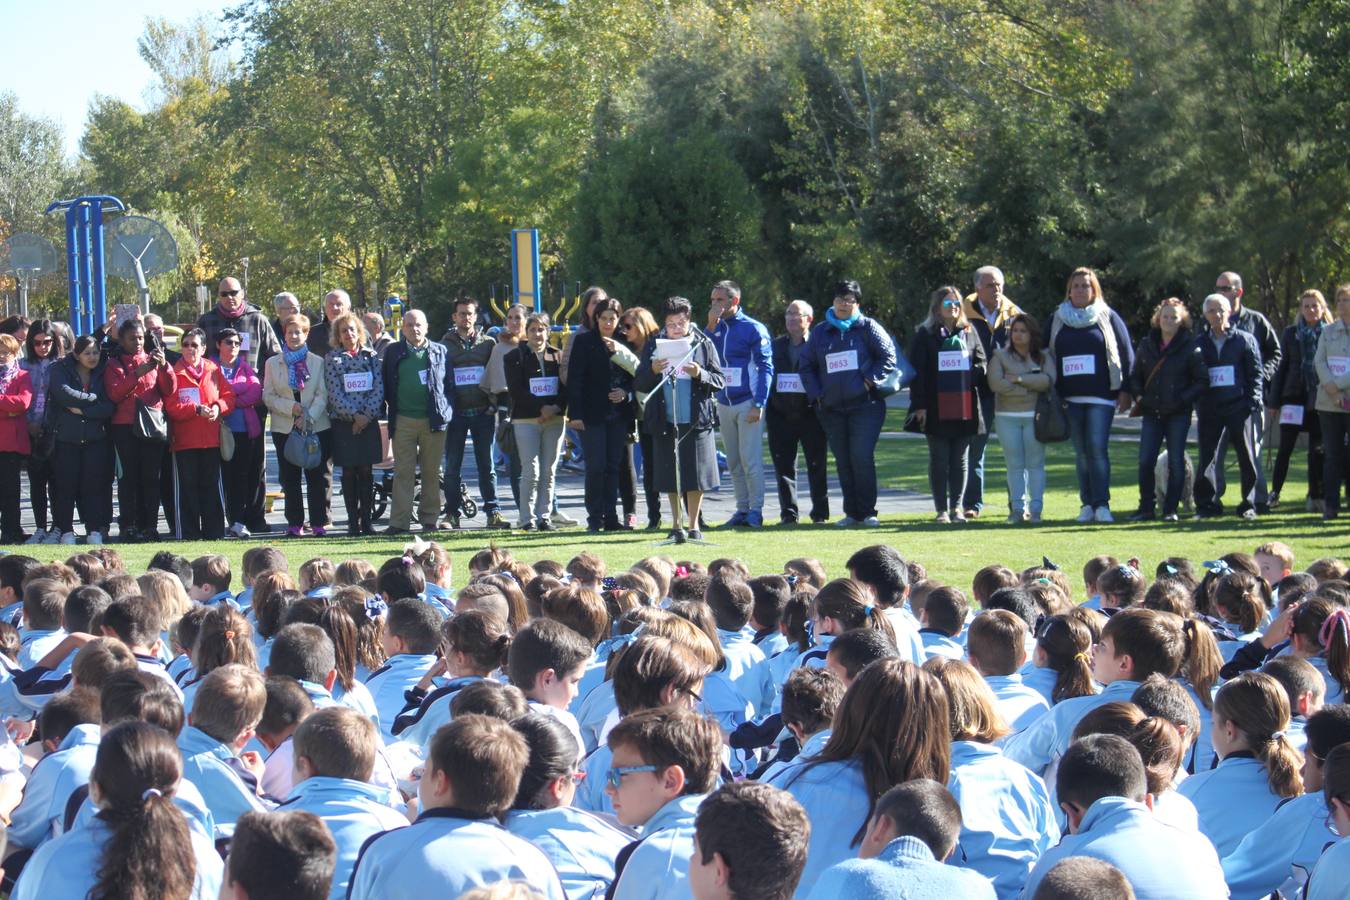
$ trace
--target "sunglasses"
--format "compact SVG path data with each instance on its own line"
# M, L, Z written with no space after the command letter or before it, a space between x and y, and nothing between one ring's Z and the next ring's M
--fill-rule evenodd
M32 341L34 346L50 346L54 341L50 338L37 338Z
M224 339L217 343L223 343L229 345L241 345L241 339Z
M236 296L242 292L239 290L223 290L219 292L219 297L232 297Z
M186 342L182 344L182 349L201 349L202 345L196 342Z

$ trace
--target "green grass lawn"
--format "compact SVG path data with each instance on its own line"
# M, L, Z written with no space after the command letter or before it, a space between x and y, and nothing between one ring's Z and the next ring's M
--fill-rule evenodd
M1350 552L1350 519L1329 523L1302 511L1306 488L1301 458L1283 492L1287 502L1276 513L1250 524L1234 517L1198 522L1098 525L1080 525L1073 521L1079 507L1071 446L1066 443L1050 448L1045 522L1038 525L1007 526L1003 456L994 442L988 456L986 517L963 526L935 526L931 514L884 517L881 529L841 531L830 526L767 527L759 531L708 531L709 546L656 547L660 535L646 532L594 535L574 528L547 535L470 530L437 536L450 552L455 566L454 585L463 585L467 558L493 540L529 562L548 557L564 561L583 549L598 552L612 568L624 568L643 556L660 552L704 562L728 555L744 559L755 573L778 572L784 559L810 555L821 559L831 575L843 574L843 562L858 548L877 542L893 544L906 556L921 561L935 578L964 587L978 568L995 561L1020 569L1048 557L1072 574L1092 555L1107 553L1123 558L1139 556L1149 573L1159 559L1178 554L1199 562L1237 549L1249 552L1264 540L1279 539L1293 546L1300 565L1322 556L1343 556ZM378 564L401 550L402 542L380 537L360 539L290 539L273 537L271 542L285 551L294 573L305 560L320 555L336 561L360 556ZM921 439L882 440L877 453L880 481L886 487L926 492L927 447ZM189 558L208 553L225 553L236 567L250 542L222 541L120 547L132 573L141 572L155 550L166 547ZM1137 506L1136 444L1113 441L1113 507L1121 520ZM39 546L23 548L42 560L65 559L72 548Z

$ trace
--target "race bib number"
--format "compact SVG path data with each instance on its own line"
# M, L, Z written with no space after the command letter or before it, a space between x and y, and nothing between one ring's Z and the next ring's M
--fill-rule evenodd
M343 376L344 390L348 393L360 393L369 392L372 388L373 377L371 372L358 372L356 373L345 373Z
M419 381L424 386L428 384L429 369L423 369L418 372Z
M1064 356L1061 365L1061 372L1063 377L1096 375L1096 357L1091 355Z
M1350 372L1350 357L1338 356L1333 357L1328 357L1328 366L1332 374L1335 378L1339 378L1343 377Z
M456 387L469 387L479 385L484 377L485 367L481 366L473 366L469 367L458 367L454 369L454 381Z
M859 370L857 350L849 350L826 354L826 371L832 373Z
M533 377L529 379L529 385L531 394L536 397L551 397L556 396L559 392L559 378L556 376L548 376L546 377Z
M178 389L177 393L177 397L180 404L195 406L200 405L201 401L200 389L197 387L186 387Z
M963 351L939 351L938 356L938 371L969 371L971 367L970 356Z
M251 349L251 334L247 332L240 332L239 336L241 343L241 352L248 353Z
M1231 387L1235 385L1235 371L1233 366L1217 366L1209 368L1209 375L1210 387L1214 388L1219 387Z
M1303 425L1305 410L1304 406L1295 404L1283 405L1280 409L1280 424L1299 426Z
M744 369L739 367L725 369L723 372L725 387L730 388L738 388L742 386L742 378Z
M780 373L776 376L777 391L781 393L805 393L801 377L798 373Z

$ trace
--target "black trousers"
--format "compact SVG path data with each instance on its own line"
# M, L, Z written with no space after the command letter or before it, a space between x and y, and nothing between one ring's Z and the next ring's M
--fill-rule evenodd
M175 474L176 466L173 454L170 449L170 444L165 444L162 449L160 471L160 498L168 533L177 535L177 517L175 483ZM170 421L170 435L172 439L173 425Z
M1240 471L1241 499L1236 510L1240 513L1256 506L1258 501L1257 457L1259 453L1257 425L1248 411L1240 411L1231 415L1207 414L1197 415L1200 460L1195 483L1194 493L1197 509L1211 513L1222 512L1222 498L1224 490L1221 477L1227 447L1231 444L1237 456Z
M621 419L587 425L580 433L585 460L585 503L589 528L615 527L619 524L616 511L619 489L619 473L626 444L627 423Z
M318 432L322 451L322 463L313 469L302 471L308 495L310 523L311 527L325 527L329 524L333 473L331 428ZM285 514L288 526L298 527L305 525L305 499L301 486L302 470L285 459L284 448L290 434L272 433L277 458L280 480L285 502Z
M1319 414L1307 408L1303 426L1283 424L1279 425L1279 441L1273 474L1272 493L1280 493L1287 477L1292 457L1300 434L1305 430L1308 434L1307 473L1309 490L1308 497L1312 499L1322 499L1323 456L1322 439Z
M234 432L235 448L233 457L227 461L222 460L222 477L225 501L225 518L228 525L239 523L253 530L254 525L263 515L263 494L265 487L260 472L265 459L264 437L262 433L250 439L246 432Z
M160 467L165 443L144 441L135 435L134 424L111 425L113 443L123 472L118 481L119 512L118 519L119 527L123 535L134 529L144 532L151 532L157 528L159 513Z
M46 531L48 524L49 498L54 500L55 487L52 481L52 458L38 460L30 456L27 460L30 502L32 506L37 530Z
M827 458L828 442L824 431L813 411L799 418L786 416L769 409L765 413L771 459L774 467L780 507L780 518L785 521L799 520L797 489L797 458L799 444L804 455L811 502L810 518L814 523L829 519L829 507Z
M221 459L218 447L175 451L174 458L176 525L175 537L181 540L216 540L224 537L224 501L221 480Z
M1326 511L1337 512L1341 509L1340 496L1342 483L1350 484L1350 447L1346 444L1350 436L1350 413L1334 412L1319 412L1324 449L1323 499Z
M110 443L105 440L81 444L58 441L53 457L54 488L53 515L54 526L64 534L74 532L74 514L77 507L87 532L98 532L106 534L112 518L113 455Z
M0 538L9 543L21 539L22 532L20 500L21 496L20 473L25 457L16 452L0 452Z

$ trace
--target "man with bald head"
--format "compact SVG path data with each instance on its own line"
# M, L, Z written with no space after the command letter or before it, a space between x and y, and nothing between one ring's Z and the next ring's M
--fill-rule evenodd
M313 326L306 341L309 351L324 358L331 350L330 339L332 324L336 319L352 310L352 305L349 294L343 289L334 289L326 294L324 300L324 321Z
M256 306L248 302L238 279L226 276L218 285L218 304L199 317L196 325L206 333L206 346L208 352L216 347L219 333L223 328L232 328L239 333L241 341L240 352L255 372L261 373L263 365L268 358L280 352L281 346L265 314Z
M808 403L799 373L800 358L813 322L813 308L803 300L794 300L787 307L785 313L786 334L774 339L771 350L774 376L766 412L768 440L777 483L780 508L780 521L784 524L796 524L799 520L796 479L796 463L799 443L804 453L811 500L810 520L815 524L830 519L827 474L827 438L815 412Z
M446 438L446 428L452 417L452 399L454 395L453 370L448 367L446 346L428 339L426 315L420 310L408 310L403 317L401 340L388 347L382 363L389 432L394 460L394 479L388 533L396 535L407 534L411 529L412 503L415 482L420 468L422 484L418 515L423 531L439 530L442 526L438 519L441 507L440 479Z

